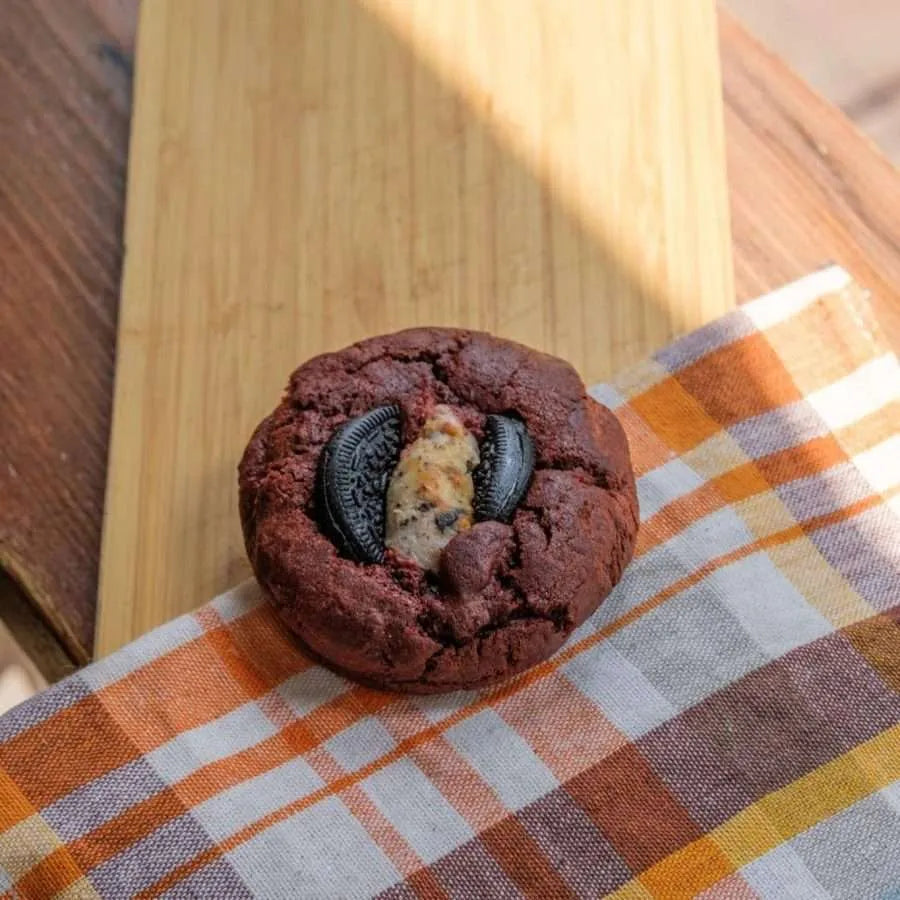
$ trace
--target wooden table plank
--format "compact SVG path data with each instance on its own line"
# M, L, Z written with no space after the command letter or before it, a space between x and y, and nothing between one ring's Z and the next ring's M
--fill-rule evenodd
M736 288L739 300L749 299L832 261L842 264L872 292L879 318L896 348L900 345L900 173L837 109L815 93L780 60L761 45L730 15L720 10L720 35Z
M124 167L126 158L130 55L138 0L4 0L0 31L0 340L4 361L0 377L0 419L4 424L0 453L0 560L29 590L33 600L80 662L85 659L93 620L110 401ZM719 14L736 288L741 301L769 290L830 260L841 262L875 293L880 318L900 344L900 175L839 111L815 94L727 14ZM22 184L11 183L10 172L19 173Z
M86 662L91 651L113 373L131 77L130 43L135 28L134 3L111 0L3 0L0 16L0 349L0 564L26 589L75 661Z

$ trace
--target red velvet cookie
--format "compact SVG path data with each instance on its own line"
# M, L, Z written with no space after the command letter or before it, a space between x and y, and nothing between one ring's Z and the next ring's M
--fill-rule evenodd
M424 327L375 338L308 361L294 372L281 405L255 429L239 467L240 511L247 551L258 579L288 625L316 657L349 676L380 687L420 692L478 687L523 670L552 654L613 588L630 560L637 530L637 499L625 436L613 413L587 396L578 374L564 361L483 333ZM345 470L378 464L362 473ZM490 520L491 509L508 521ZM509 457L509 441L519 454Z

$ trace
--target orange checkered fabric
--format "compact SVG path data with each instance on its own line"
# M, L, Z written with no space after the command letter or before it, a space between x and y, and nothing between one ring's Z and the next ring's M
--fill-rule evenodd
M0 891L11 897L386 897L899 897L900 882L900 374L870 315L864 294L838 269L828 269L767 296L680 340L593 394L616 410L627 430L637 474L643 521L636 558L615 592L553 658L491 690L424 698L382 693L355 685L308 661L251 584L244 585L76 674L0 718Z

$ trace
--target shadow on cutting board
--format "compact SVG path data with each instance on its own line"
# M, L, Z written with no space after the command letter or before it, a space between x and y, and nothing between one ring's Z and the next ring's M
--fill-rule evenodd
M275 406L291 370L311 355L375 333L426 323L482 328L565 356L592 382L732 305L720 120L714 108L704 116L704 96L684 96L652 67L685 63L687 39L669 40L624 4L588 4L581 31L564 17L582 6L554 6L523 35L493 7L469 4L465 42L448 47L457 7L440 3L413 18L409 34L389 3L229 3L170 6L165 48L139 41L136 120L132 142L126 262L97 645L100 654L229 587L244 555L238 525L234 466L255 424ZM614 25L639 37L620 46L607 38L606 78L595 69L597 34ZM629 58L633 79L607 74ZM210 8L222 28L199 28ZM688 127L697 119L709 129L709 142ZM703 172L702 150L718 162Z

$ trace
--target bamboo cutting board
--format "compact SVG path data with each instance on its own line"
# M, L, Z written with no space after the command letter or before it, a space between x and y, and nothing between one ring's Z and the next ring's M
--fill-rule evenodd
M291 369L310 355L382 331L423 323L466 325L527 342L568 358L593 382L731 306L732 290L714 5L711 0L183 0L147 0L142 6L129 171L125 260L96 645L102 655L168 617L192 607L246 575L237 516L235 464L255 423L275 405Z

